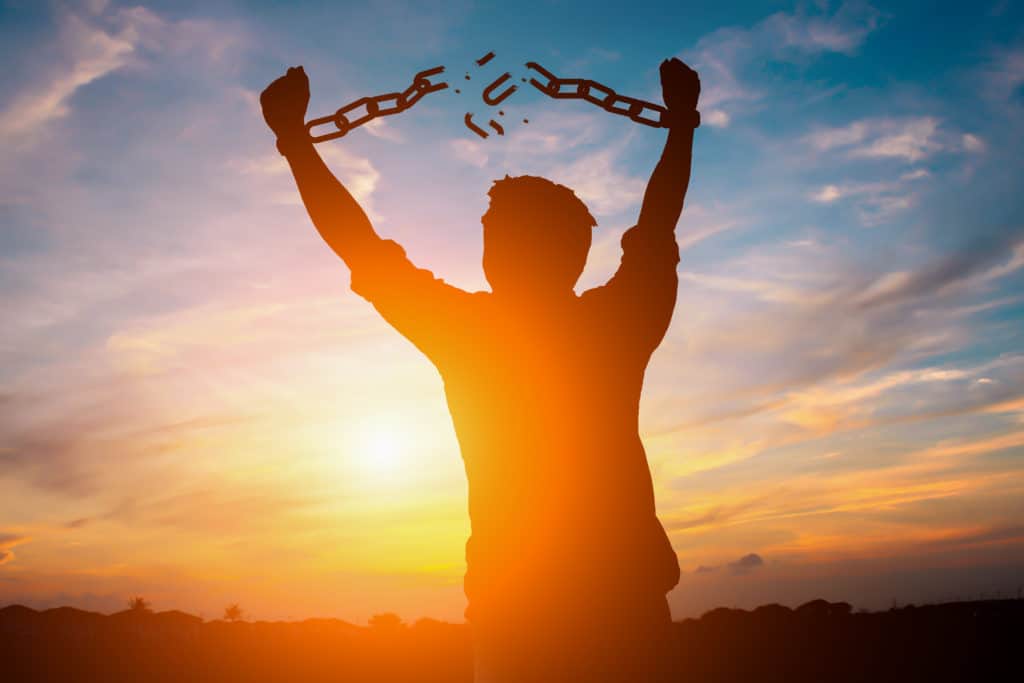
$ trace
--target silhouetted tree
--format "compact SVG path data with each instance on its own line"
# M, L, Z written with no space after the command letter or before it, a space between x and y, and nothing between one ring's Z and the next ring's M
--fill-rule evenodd
M223 619L232 622L240 621L244 619L244 612L240 606L236 603L231 603L224 610Z
M217 620L209 622L173 609L153 616L132 611L106 615L65 607L37 611L19 604L0 608L0 681L106 683L193 681L288 683L299 681L400 681L404 683L472 683L473 675L472 639L468 626L422 619L407 627L395 614L376 614L368 629L333 619L311 619L298 622L256 622L240 627ZM789 610L776 604L753 610L721 608L674 624L673 649L684 657L679 675L666 679L608 677L601 672L588 678L567 678L544 670L539 677L512 679L526 683L579 680L587 683L675 681L718 683L785 681L789 683L856 683L889 681L939 683L1024 680L1024 667L1018 642L1024 621L1024 602L1011 600L948 604L845 615L845 604L818 601L805 609Z
M142 596L135 596L129 599L129 608L134 611L139 612L151 612L151 603Z

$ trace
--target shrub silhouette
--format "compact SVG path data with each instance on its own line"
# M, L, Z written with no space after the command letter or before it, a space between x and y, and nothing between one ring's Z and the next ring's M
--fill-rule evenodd
M142 596L135 596L129 599L129 609L135 612L144 612L146 613L151 612L151 603Z
M244 612L240 606L236 603L232 603L225 607L222 619L226 621L235 622L244 620Z

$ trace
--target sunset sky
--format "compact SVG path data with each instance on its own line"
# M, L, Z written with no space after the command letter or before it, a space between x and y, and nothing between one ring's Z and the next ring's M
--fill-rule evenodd
M463 546L469 531L464 474L437 371L350 289L348 272L313 230L258 108L258 93L289 66L303 64L312 84L311 118L360 97L404 89L419 70L445 64L452 89L429 95L412 109L319 146L328 163L365 205L379 232L402 243L415 263L468 290L483 289L480 221L490 183L508 173L541 175L574 188L600 222L579 292L610 277L665 135L582 102L554 101L525 86L503 104L507 135L480 140L462 124L466 111L493 116L478 94L489 78L534 59L560 76L593 78L625 94L659 102L658 63L676 55L699 70L703 84L691 189L677 234L682 249L679 301L671 328L648 370L640 417L661 516L684 572L669 600L678 619L718 606L795 605L817 596L865 607L1019 592L1024 575L1024 6L1010 1L867 3L321 2L311 3L161 2L143 5L87 1L0 3L0 602L119 611L138 593L160 608L216 616L232 601L258 619L334 616L359 622L378 612L462 620ZM473 61L491 49L498 56L483 69Z

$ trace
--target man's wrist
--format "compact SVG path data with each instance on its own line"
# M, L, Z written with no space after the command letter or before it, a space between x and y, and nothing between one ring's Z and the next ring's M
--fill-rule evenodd
M301 151L312 146L312 141L304 126L294 129L289 129L278 134L276 144L278 151L284 156L288 156L291 152Z
M670 109L662 116L662 123L669 128L694 129L698 128L701 123L701 119L699 110L695 109L676 110Z

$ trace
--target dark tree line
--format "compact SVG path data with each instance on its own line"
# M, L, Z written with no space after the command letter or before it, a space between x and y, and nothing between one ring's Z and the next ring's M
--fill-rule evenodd
M177 611L156 612L136 607L109 616L65 607L39 611L16 605L0 609L0 680L29 683L36 681L126 682L131 681L350 681L364 683L378 681L469 683L472 679L471 639L468 627L425 619L407 627L396 618L376 618L367 628L328 618L289 622L208 621ZM747 681L834 682L1024 680L1020 647L1024 624L1024 600L996 600L901 608L877 613L852 613L849 604L816 600L795 610L770 604L751 611L721 608L675 624L681 680L706 683Z

